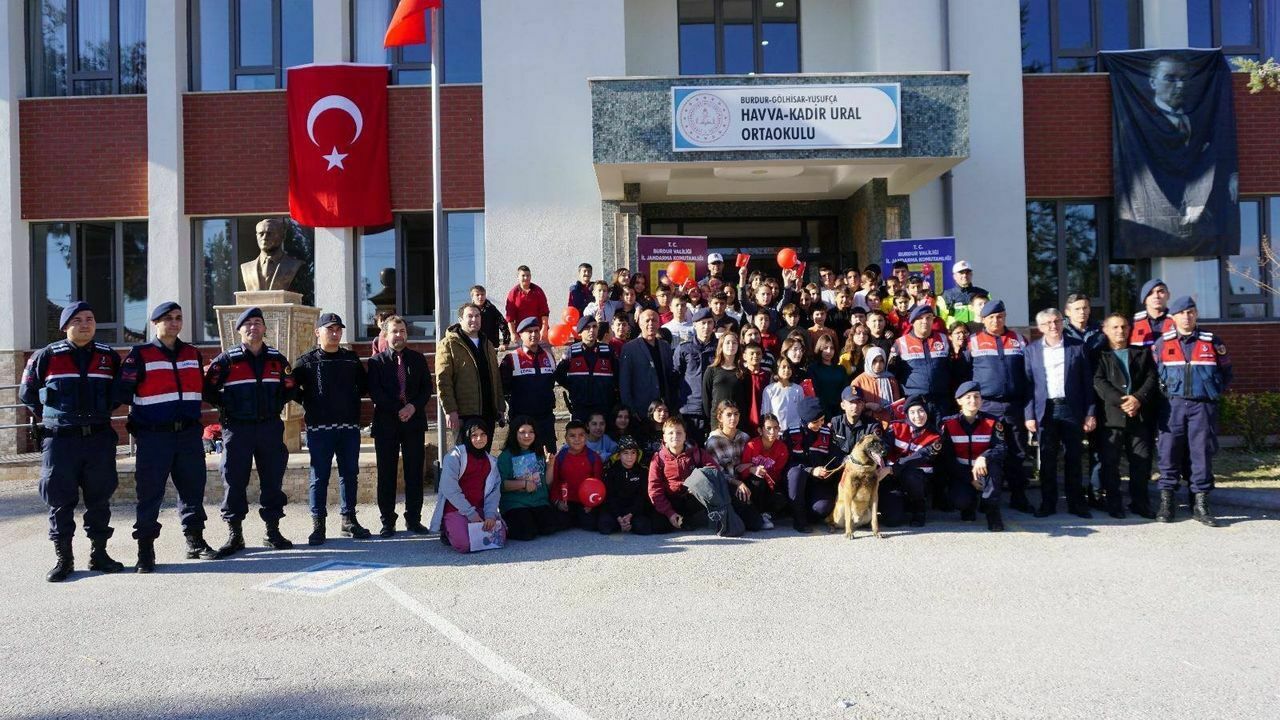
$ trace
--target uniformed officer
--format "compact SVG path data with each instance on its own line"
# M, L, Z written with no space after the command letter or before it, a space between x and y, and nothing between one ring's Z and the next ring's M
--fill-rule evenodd
M955 263L952 270L955 283L942 293L938 309L948 328L958 323L968 324L975 320L972 307L972 301L975 295L980 294L986 295L988 291L972 284L973 271L971 266L967 261L961 260Z
M1173 322L1167 311L1169 292L1167 285L1160 278L1153 278L1143 285L1140 292L1139 301L1143 303L1145 309L1134 315L1130 338L1130 345L1141 347L1150 347L1165 333L1173 329Z
M981 313L982 329L970 337L965 354L973 368L972 379L981 389L981 410L999 419L1005 430L1002 476L1007 482L1010 490L1010 508L1030 514L1035 512L1026 495L1027 479L1024 469L1025 428L1023 414L1028 392L1024 356L1027 339L1006 326L1007 313L1002 299L984 304Z
M33 428L43 456L38 492L49 507L49 537L54 543L57 562L45 577L50 582L63 582L74 570L72 540L75 529L74 512L83 494L85 532L93 543L88 569L111 573L122 571L123 565L108 555L106 545L113 532L110 523L110 499L117 486L115 434L110 425L111 413L115 406L113 388L121 361L109 346L93 342L96 328L94 310L87 302L73 301L61 313L59 326L66 336L33 354L25 368L19 390L19 398L41 422Z
M1212 458L1217 448L1216 424L1217 400L1226 390L1234 375L1225 344L1212 333L1197 329L1198 312L1194 299L1181 295L1170 303L1169 312L1175 326L1155 342L1153 350L1161 386L1167 401L1160 416L1158 446L1161 499L1156 521L1169 522L1174 518L1174 493L1184 476L1193 494L1193 518L1214 528L1217 524L1208 507L1207 497L1213 486ZM1189 470L1184 467L1183 459L1189 455Z
M617 402L617 363L612 348L606 343L600 342L600 327L595 314L582 316L575 325L580 341L571 345L556 367L555 381L567 390L568 403L573 421L587 422L592 413L600 412L608 415Z
M1004 442L1006 435L1002 420L994 415L981 410L984 401L978 382L970 381L960 385L955 394L961 412L943 419L940 425L943 442L942 457L947 466L953 501L960 510L962 520L971 521L976 518L976 510L981 509L986 516L989 531L1004 531L999 504L1006 448Z
M521 345L501 359L500 372L504 392L511 417L525 415L533 419L538 437L536 445L548 453L556 452L555 411L554 389L556 365L551 353L540 345L541 323L539 319L531 317L520 321L516 328Z
M699 445L704 444L710 431L709 418L704 414L702 394L704 372L713 365L717 341L714 331L714 318L709 308L700 308L692 314L690 321L694 329L694 335L678 345L673 352L672 366L676 379L676 407L685 421L689 442Z
M366 394L368 384L366 371L355 351L340 346L345 325L336 313L322 313L317 320L315 332L319 346L300 356L294 363L294 376L298 391L298 398L304 407L310 465L309 497L313 528L308 538L308 545L321 545L325 540L325 522L327 515L327 496L333 461L336 455L340 482L341 536L360 539L370 538L371 532L359 524L356 515L359 467L361 398Z
M280 415L286 404L293 399L296 388L290 364L280 352L265 343L266 326L260 308L250 307L237 318L236 328L243 342L216 356L206 371L204 391L205 400L221 409L224 443L221 470L225 491L221 512L229 527L229 538L217 551L218 557L227 557L245 548L242 522L248 511L247 488L252 465L256 464L260 485L260 516L266 525L265 546L275 549L288 549L294 545L280 533L279 524L287 499L282 488L288 453L283 441L284 426Z
M882 487L882 492L898 487L905 493L905 507L900 507L897 502L881 502L882 518L888 526L899 526L909 513L910 527L924 527L926 514L926 495L935 474L935 461L942 448L941 436L933 427L924 398L916 396L907 399L904 408L907 419L894 421L889 425L887 436L890 445L887 459L892 467L893 476L888 487Z
M920 305L912 309L909 318L911 329L893 342L890 354L890 370L897 376L906 396L923 396L926 401L930 418L940 417L939 411L951 405L949 390L949 342L944 334L937 332L933 329L934 312L928 305Z
M216 554L203 538L206 516L203 503L206 481L201 422L202 390L204 371L202 359L197 348L178 339L184 323L183 309L175 302L167 301L157 306L150 315L155 339L149 343L135 346L124 360L117 386L117 402L131 406L128 427L136 442L137 517L134 534L138 547L137 573L151 573L155 563L154 543L161 529L158 517L164 496L167 479L171 477L178 496L178 513L187 545L186 556L190 559L212 559Z

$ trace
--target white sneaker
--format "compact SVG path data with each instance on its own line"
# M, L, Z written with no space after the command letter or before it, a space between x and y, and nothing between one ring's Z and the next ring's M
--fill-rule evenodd
M762 513L762 530L769 530L774 529L774 525L771 514L767 513Z

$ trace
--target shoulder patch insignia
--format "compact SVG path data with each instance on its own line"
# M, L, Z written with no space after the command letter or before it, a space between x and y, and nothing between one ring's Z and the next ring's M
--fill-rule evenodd
M1227 355L1227 350L1225 344L1220 342L1216 344L1215 343L1214 348L1215 352L1219 355Z
M994 424L994 429L998 432L1003 432L1004 429L1002 421L997 420Z
M942 443L940 439L932 444L931 449L935 452L939 452L942 448Z

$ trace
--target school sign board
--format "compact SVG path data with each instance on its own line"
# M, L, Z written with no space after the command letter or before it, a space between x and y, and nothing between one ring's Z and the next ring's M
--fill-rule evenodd
M666 276L666 271L671 262L676 261L684 262L690 272L689 278L699 279L707 275L706 257L707 253L707 237L638 235L637 240L637 257L639 266L637 272L648 277L650 291L652 292Z
M918 273L928 282L933 294L939 294L955 285L951 270L955 262L955 237L950 237L936 238L889 240L882 241L882 249L884 257L882 267L885 274L889 274L893 263L899 261L906 262L911 273Z
M901 118L900 83L862 84L735 86L678 86L672 88L672 119L673 149L678 152L752 150L901 148Z

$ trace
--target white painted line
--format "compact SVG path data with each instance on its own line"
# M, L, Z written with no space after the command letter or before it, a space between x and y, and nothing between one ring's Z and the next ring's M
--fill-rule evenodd
M321 597L330 595L350 588L386 573L396 566L386 564L331 560L314 565L297 572L281 576L260 585L257 589L267 591Z
M376 577L372 581L407 610L416 615L470 655L478 662L540 707L561 720L593 720L589 715L521 671L448 620L430 609L383 577Z

